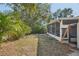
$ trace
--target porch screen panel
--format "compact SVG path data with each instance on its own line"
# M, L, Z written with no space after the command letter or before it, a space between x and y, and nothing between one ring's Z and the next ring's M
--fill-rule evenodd
M60 23L57 22L55 23L48 25L48 32L54 35L59 36L60 36Z
M55 35L55 23L53 23L52 26L52 34Z
M77 36L77 24L73 26L72 25L69 31L70 37L72 37L76 38Z
M55 28L56 32L56 36L60 36L60 23L56 22L56 30Z
M63 38L65 31L68 29L66 28L62 28L62 36ZM64 38L69 38L67 36L67 32Z
M51 33L52 35L52 25L50 25L52 24L48 25L48 33Z
M63 20L63 23L64 25L69 24L77 23L79 21L76 19L74 20Z

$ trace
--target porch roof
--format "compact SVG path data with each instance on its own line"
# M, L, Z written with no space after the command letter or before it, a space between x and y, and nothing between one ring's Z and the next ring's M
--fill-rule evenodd
M65 18L59 18L55 20L78 20L79 18L79 17L67 17Z
M52 20L47 24L51 24L56 22L60 23L61 20L79 20L79 17L68 17L66 18L60 18Z

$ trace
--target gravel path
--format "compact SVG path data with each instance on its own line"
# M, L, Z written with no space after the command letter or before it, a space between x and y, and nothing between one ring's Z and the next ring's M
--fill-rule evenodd
M46 34L42 35L38 35L39 38L38 43L38 50L36 51L38 51L37 55L40 56L66 56L70 53L72 52L71 48L69 48L71 47L66 44L63 44L59 43L56 39L49 37L47 36L49 35L44 35Z

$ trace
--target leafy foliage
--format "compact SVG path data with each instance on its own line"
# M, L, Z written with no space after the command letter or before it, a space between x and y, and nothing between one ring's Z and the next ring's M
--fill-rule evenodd
M68 15L72 15L73 11L71 8L64 8L63 10L59 9L54 13L53 14L54 18L56 18L59 17L57 18L63 17L67 17Z
M11 40L15 40L22 36L26 35L24 34L37 33L44 33L45 29L46 29L46 25L44 26L43 27L42 21L47 22L48 22L51 17L51 14L49 10L50 10L50 4L39 4L41 3L37 4L31 3L25 3L27 4L23 3L19 4L21 3L16 4L14 3L10 4L11 3L7 4L5 5L7 5L13 10L6 13L0 13L0 41Z
M1 34L0 39L4 40L2 39L7 40L13 40L19 38L19 37L24 35L27 34L31 33L31 28L22 21L20 20L11 20L11 17L10 17L6 15L0 14L1 15L0 20L0 36Z
M17 13L18 14L19 13L19 15L20 17L19 18L21 18L22 21L26 22L27 25L29 25L31 27L32 30L32 33L35 33L33 31L35 31L35 32L37 31L40 32L39 30L40 30L40 27L42 27L42 25L38 25L38 21L42 20L47 22L49 22L50 19L51 18L51 12L50 12L50 4L41 4L39 3L39 4L34 4L34 3L27 3L26 5L24 2L23 4L9 4L14 11L15 12L15 15ZM39 28L34 30L34 28L36 28L38 26ZM18 18L15 16L15 18ZM36 23L37 25L35 25ZM41 29L41 31L43 30ZM41 24L41 22L40 23ZM18 13L17 12L18 12ZM38 30L39 29L39 30Z

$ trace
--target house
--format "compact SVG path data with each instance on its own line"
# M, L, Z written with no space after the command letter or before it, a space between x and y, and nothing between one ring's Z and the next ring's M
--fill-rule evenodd
M63 43L71 43L75 44L78 49L79 47L79 17L68 17L66 18L60 18L52 20L49 22L47 27L48 29L47 34L55 38L59 41Z

